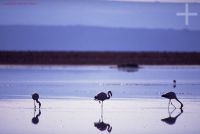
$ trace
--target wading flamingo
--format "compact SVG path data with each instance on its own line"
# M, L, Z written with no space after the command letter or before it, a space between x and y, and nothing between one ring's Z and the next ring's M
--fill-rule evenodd
M171 99L174 99L178 101L181 105L180 109L182 109L183 105L181 101L179 100L174 92L169 92L167 93L162 95L162 97L169 99L168 109L170 104L170 103L176 108L171 102Z
M34 93L33 95L32 93L32 98L34 101L34 109L36 109L35 100L39 105L39 109L41 106L41 104L39 100L38 102L39 96L39 94L38 93Z

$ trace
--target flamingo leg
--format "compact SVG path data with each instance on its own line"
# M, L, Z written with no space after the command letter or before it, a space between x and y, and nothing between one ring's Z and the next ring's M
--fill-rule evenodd
M175 109L176 109L176 108L171 101L171 105L173 105Z
M169 99L168 108L168 110L170 105L171 99Z
M101 117L103 120L103 102L102 100L101 109Z
M36 108L35 110L34 108L34 118L35 116Z
M168 106L168 113L171 118L171 116L170 111Z
M35 100L34 101L34 109L36 112L36 107Z

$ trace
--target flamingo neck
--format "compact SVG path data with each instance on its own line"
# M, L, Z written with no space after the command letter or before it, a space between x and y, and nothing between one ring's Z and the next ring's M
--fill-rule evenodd
M107 95L107 99L111 99L109 98L112 96L110 92L108 92Z
M111 96L108 92L107 99L110 99Z
M36 101L39 105L39 109L41 106L41 105L40 101L36 100Z
M183 104L177 97L176 99L181 105L180 109L182 109L183 105Z

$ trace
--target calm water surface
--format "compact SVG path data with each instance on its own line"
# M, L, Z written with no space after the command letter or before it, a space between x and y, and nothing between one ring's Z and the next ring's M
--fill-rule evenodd
M33 134L37 133L46 134L62 133L81 134L85 133L90 134L100 133L127 134L137 133L138 134L155 134L159 133L166 134L199 134L200 130L199 126L200 122L200 66L142 66L138 69L127 70L119 69L114 66L0 66L0 73L0 132L4 134L26 133ZM173 90L184 104L183 111L179 109L174 109L173 107L167 108L168 100L160 97L161 94ZM107 92L109 89L114 93L111 99L104 102L103 109L101 109L101 104L93 100L94 96L101 91ZM34 91L40 93L40 100L42 104L41 109L34 110L31 95ZM180 104L173 100L173 104L179 108ZM177 82L176 87L172 87L174 78ZM33 118L38 121L33 123Z
M105 91L112 90L114 98L121 98L144 97L159 97L164 92L173 91L180 95L180 97L189 98L200 97L200 66L143 66L138 69L131 70L131 72L114 67L110 66L0 66L0 73L1 74L0 81L0 98L29 98L30 94L34 92L39 92L42 98L70 97L82 97L91 98L97 93L101 91ZM173 88L173 82L174 78L177 82L176 88Z

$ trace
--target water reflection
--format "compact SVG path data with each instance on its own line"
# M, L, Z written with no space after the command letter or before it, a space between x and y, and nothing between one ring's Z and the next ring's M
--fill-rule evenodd
M139 66L136 64L120 64L122 65L117 65L117 67L119 71L132 72L137 72L139 70Z
M41 114L41 110L39 108L39 111L37 115L35 116L37 110L34 108L34 117L32 119L32 123L34 124L38 124L39 122L39 117Z
M105 123L103 120L103 115L101 115L101 120L100 118L98 122L94 122L94 126L101 131L105 131L106 130L110 133L112 131L112 127L109 123Z
M170 116L174 113L172 112L175 112L176 110L180 110L175 108L170 112L169 107L168 110L169 117L162 119L160 120L162 121L170 125L171 125L175 124L177 119L183 112L183 111L181 108L180 111L175 117Z

